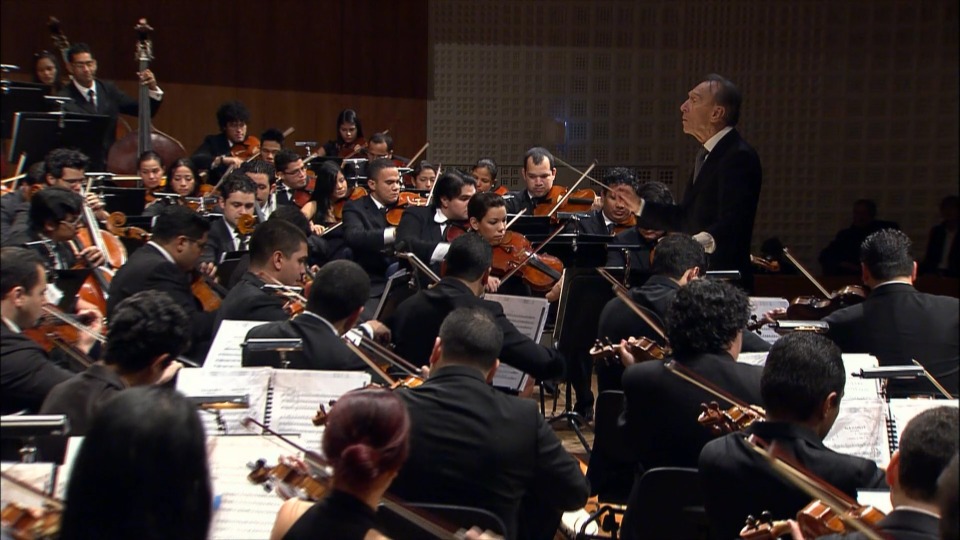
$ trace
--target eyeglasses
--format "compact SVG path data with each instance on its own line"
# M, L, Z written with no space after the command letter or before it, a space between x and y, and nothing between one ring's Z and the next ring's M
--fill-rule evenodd
M71 227L75 229L80 225L83 220L83 216L79 216L74 219L69 221L65 220L61 220L60 223Z
M78 184L85 181L85 177L81 177L79 178L75 178L71 179L65 178L61 178L60 181L67 184L74 185Z
M306 167L300 166L302 167L289 171L283 171L283 174L288 175L296 175L301 174L306 172Z

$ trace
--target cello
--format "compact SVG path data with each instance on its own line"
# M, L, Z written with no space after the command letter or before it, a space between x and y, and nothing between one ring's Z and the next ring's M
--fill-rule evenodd
M138 100L138 129L128 134L113 144L109 150L107 157L107 170L117 174L136 174L138 157L145 151L152 150L160 155L163 163L172 163L187 156L186 150L178 140L153 127L151 121L152 106L149 95L149 88L140 82ZM152 41L149 34L154 30L148 24L146 18L141 18L135 27L138 37L136 48L136 56L138 63L138 73L142 73L148 69L153 56Z

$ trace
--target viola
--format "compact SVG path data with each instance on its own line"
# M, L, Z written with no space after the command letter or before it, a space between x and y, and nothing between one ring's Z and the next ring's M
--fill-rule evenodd
M342 221L342 215L345 204L349 200L356 200L364 197L368 195L367 190L362 187L357 186L352 189L348 196L333 203L332 210L335 220L338 222Z
M386 219L389 225L394 226L398 226L402 217L403 212L407 207L414 206L428 206L429 199L412 192L401 192L396 203L393 208L389 209L386 215Z
M755 409L749 407L745 408L735 405L725 410L721 409L715 400L708 403L701 403L701 412L697 420L700 425L708 429L715 436L720 436L730 433L742 431L755 422L765 420L764 415Z
M260 141L256 136L248 135L243 141L233 144L230 151L231 156L246 160L253 158L260 152Z
M211 280L212 279L198 271L194 271L191 283L191 290L194 296L200 303L204 312L209 312L216 311L220 307L224 295L219 292L222 288Z
M662 360L668 357L672 356L672 351L669 347L665 347L646 337L636 338L632 337L627 340L625 345L626 351L635 357L637 361ZM608 337L603 340L597 339L593 347L590 349L589 354L594 361L603 360L609 362L610 358L619 360L619 345L611 343Z
M533 290L539 292L545 292L550 290L562 276L564 268L562 261L552 255L535 253L530 242L525 236L508 230L504 234L500 244L493 248L492 275L506 279L519 270L523 280Z
M859 303L866 299L867 294L864 288L857 285L846 286L830 293L812 276L808 270L795 259L786 247L782 250L784 255L825 297L801 296L793 299L787 310L787 318L797 320L819 320L833 312Z

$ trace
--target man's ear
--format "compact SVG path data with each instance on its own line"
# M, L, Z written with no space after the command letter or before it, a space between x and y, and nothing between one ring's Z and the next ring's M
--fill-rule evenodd
M896 450L892 455L889 463L886 469L886 482L893 490L899 483L899 473L900 451Z
M482 285L486 285L488 281L491 274L491 270L489 267L484 273L482 277L481 278L481 283Z
M496 359L491 369L487 373L486 378L487 384L492 384L495 375L500 364L499 359Z
M873 278L869 270L865 264L861 262L861 280L864 284L868 282Z
M436 337L429 358L429 363L432 368L440 358L442 353L442 346L440 336Z
M839 407L840 398L837 392L831 392L824 400L821 406L821 410L819 411L820 419L826 418L830 413L831 410L840 408Z

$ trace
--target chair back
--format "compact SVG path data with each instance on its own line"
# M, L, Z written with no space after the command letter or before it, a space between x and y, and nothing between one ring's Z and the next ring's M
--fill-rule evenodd
M627 504L627 510L622 521L621 538L625 540L632 540L674 538L689 540L707 539L709 532L709 526L704 507L702 491L697 470L693 468L664 467L648 470L635 482Z

